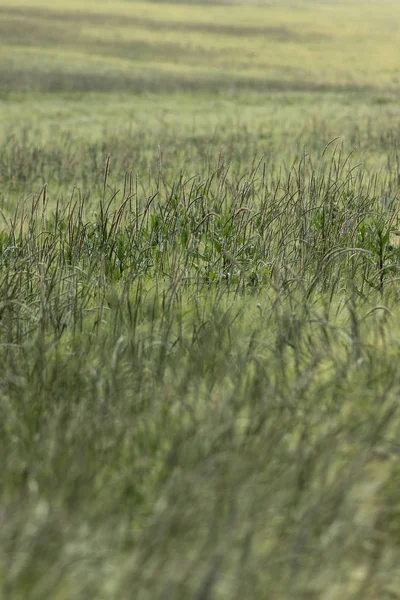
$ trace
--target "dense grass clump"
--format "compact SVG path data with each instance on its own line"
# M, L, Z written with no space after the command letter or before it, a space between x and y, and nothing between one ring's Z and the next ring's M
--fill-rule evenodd
M398 433L398 278L400 251L397 247L398 199L388 178L384 188L373 178L351 168L338 151L329 148L315 165L305 157L286 175L269 174L262 161L240 178L232 177L222 156L209 177L183 175L167 182L160 170L156 179L142 183L128 174L117 190L110 187L112 171L108 157L100 193L89 200L74 189L68 201L50 204L48 187L19 205L0 238L1 461L3 466L1 501L0 570L3 598L261 598L302 597L340 597L389 597L398 572Z

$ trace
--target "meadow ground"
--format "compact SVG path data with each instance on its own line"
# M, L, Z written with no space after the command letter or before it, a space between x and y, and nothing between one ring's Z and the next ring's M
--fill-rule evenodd
M399 458L400 334L399 104L400 7L396 1L296 0L245 2L112 2L29 0L0 0L0 600L137 599L141 600L392 599L400 598L400 462Z

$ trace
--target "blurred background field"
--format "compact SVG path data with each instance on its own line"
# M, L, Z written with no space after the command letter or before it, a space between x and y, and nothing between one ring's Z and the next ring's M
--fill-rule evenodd
M301 1L297 2L227 4L111 2L28 2L1 2L2 75L2 91L79 92L170 92L178 90L220 92L229 96L240 88L264 92L279 91L311 91L389 93L398 91L399 81L397 57L400 49L398 34L400 17L397 5L393 0L361 5L351 0L339 3Z
M3 1L1 5L2 74L2 93L23 91L56 92L160 92L187 91L220 92L229 98L239 90L268 92L279 91L305 91L395 93L399 85L397 57L399 51L398 30L400 18L397 4L391 0L361 5L353 0L334 4L324 1L272 2L225 4L137 2L58 2Z
M399 597L400 533L399 396L400 162L400 4L393 0L258 0L149 2L90 0L0 0L0 515L0 600L136 599L141 600L394 600Z
M304 151L320 153L328 140L340 135L344 152L360 151L358 158L369 168L392 168L398 133L399 111L397 99L400 81L398 72L400 9L395 1L361 3L350 0L338 3L318 1L238 3L90 2L0 1L0 142L3 146L0 175L4 181L22 178L24 193L45 182L59 184L75 179L84 185L110 152L114 157L114 174L118 177L131 168L140 172L157 167L157 145L163 148L164 167L200 172L216 159L220 151L237 166L264 155L276 165L284 160L289 167ZM41 166L29 160L21 170L18 165L18 147L26 143L33 154L42 147L47 158ZM65 146L67 151L60 157L58 151ZM71 143L76 160L70 156Z

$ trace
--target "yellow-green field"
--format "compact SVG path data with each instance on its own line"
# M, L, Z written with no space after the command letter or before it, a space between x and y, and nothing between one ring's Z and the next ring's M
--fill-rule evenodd
M0 600L394 600L400 597L400 370L400 157L400 3L393 0L259 0L150 2L77 0L0 0Z
M134 2L37 2L0 0L0 141L23 136L36 148L46 147L49 154L65 143L65 136L78 142L74 150L80 156L78 162L87 174L92 170L85 157L85 144L96 144L103 165L108 152L112 152L115 176L122 177L125 170L157 168L157 146L162 146L165 166L199 172L222 152L234 166L267 155L273 163L290 165L305 151L318 155L329 140L339 135L343 153L355 152L354 161L363 163L367 169L393 166L400 112L398 104L400 43L397 32L400 25L400 7L393 1L361 3L357 1L335 2L273 2L221 4ZM55 170L50 168L32 175L32 186L23 191L34 192L39 181L51 183ZM29 184L30 173L24 174L24 182Z
M62 91L172 91L178 89L216 91L230 95L242 87L267 92L278 90L396 92L399 88L398 58L400 51L398 32L400 24L400 8L394 0L364 3L353 0L337 3L312 1L261 3L257 6L244 2L237 5L172 4L139 2L93 2L89 1L61 2L17 0L13 2L1 1L2 72L3 89Z

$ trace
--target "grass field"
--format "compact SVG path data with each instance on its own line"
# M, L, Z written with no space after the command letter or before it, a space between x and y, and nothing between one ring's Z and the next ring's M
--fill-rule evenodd
M393 0L288 0L175 2L0 0L0 600L136 599L141 600L394 600L400 597L400 412L400 288L399 141L400 131L400 5Z

